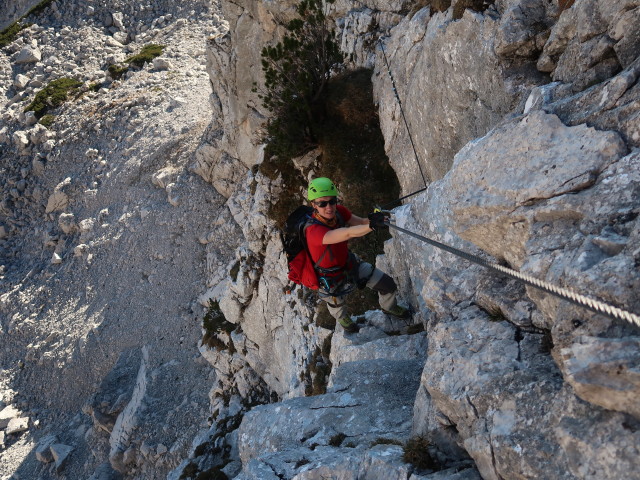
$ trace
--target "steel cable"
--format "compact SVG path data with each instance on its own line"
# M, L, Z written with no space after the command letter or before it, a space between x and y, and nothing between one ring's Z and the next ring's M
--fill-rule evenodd
M396 87L395 80L392 74L390 66L384 47L380 38L377 38L383 55L387 69L388 74L392 85L392 89L399 106L400 110L408 135L419 170L425 187L419 190L404 196L388 204L383 205L381 208L385 209L392 205L400 202L405 199L422 192L426 190L428 186L417 152L406 117L405 116L402 104Z
M445 244L414 233L390 223L385 222L391 227L413 237L493 271L503 274L520 281L528 285L597 313L602 314L611 318L626 321L640 327L640 316L598 300L582 295L565 288L559 287L495 263ZM405 199L427 190L428 186L408 124L384 47L380 38L378 39L392 87L393 92L398 103L420 173L425 187L417 191L404 196L395 201L377 208L377 211L384 210L390 206L400 202Z
M491 270L508 276L552 295L613 319L622 320L640 327L640 316L596 299L579 294L569 289L559 287L504 266L499 265L495 263L448 245L410 231L389 222L384 222L390 227L424 242Z

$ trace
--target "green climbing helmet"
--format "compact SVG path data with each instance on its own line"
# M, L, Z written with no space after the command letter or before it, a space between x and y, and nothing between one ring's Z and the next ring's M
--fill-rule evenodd
M308 200L311 201L321 197L330 196L338 196L337 190L333 182L329 178L323 177L319 177L311 181L308 188Z

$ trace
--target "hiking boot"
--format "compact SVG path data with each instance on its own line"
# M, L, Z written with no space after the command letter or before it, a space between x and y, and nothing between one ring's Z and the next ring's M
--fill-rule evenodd
M389 310L381 310L385 313L402 319L407 319L411 317L411 311L407 308L403 307L400 305L396 305L396 306Z
M338 320L340 324L345 330L346 331L350 333L355 333L359 332L359 328L357 324L351 320L352 319L348 316Z

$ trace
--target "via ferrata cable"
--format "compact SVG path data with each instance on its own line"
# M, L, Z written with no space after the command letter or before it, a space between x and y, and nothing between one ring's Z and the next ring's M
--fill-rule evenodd
M494 272L502 274L517 280L562 299L613 319L622 320L640 327L640 316L596 299L577 293L569 289L557 286L536 278L490 261L443 243L415 233L386 221L386 225L405 234L474 263L482 266Z
M396 86L394 78L391 71L390 64L386 55L381 39L379 37L378 41L383 55L394 94L399 106L402 118L406 127L409 138L420 173L425 186L419 190L409 194L382 206L381 208L385 209L392 205L402 202L405 199L427 190L428 185L424 174L411 133Z

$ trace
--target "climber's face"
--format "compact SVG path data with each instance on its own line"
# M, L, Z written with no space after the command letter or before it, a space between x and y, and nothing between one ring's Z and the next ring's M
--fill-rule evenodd
M337 198L334 196L328 196L324 197L321 197L313 201L314 206L318 212L321 216L328 219L332 219L335 215L336 211Z

